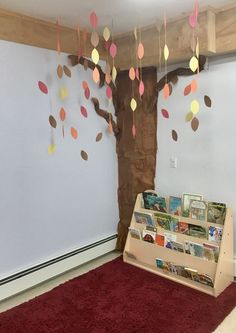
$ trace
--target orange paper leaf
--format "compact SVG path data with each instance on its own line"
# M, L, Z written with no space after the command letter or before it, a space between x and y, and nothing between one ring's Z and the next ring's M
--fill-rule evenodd
M61 121L64 121L66 117L66 113L63 107L60 109L60 117Z
M78 132L75 128L71 127L71 136L75 139L79 138L78 137Z

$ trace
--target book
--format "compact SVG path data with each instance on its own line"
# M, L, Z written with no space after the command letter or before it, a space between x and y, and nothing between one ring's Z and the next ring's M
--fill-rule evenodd
M189 235L189 227L188 223L183 222L179 222L178 225L178 230L180 233Z
M156 266L159 268L163 269L164 265L164 261L162 259L158 258L156 258Z
M156 238L156 232L151 231L144 229L143 232L143 240L151 243L154 243Z
M189 243L189 250L191 255L196 256L202 258L203 258L203 245L201 244L190 242Z
M174 241L171 241L171 246L172 250L174 250L180 252L184 252L184 247L183 243L178 242Z
M178 197L170 196L169 199L169 213L173 215L181 216L181 209L182 201L180 197Z
M219 242L222 240L223 228L219 227L210 226L208 232L209 230L208 239L208 240L212 241Z
M160 213L154 213L154 218L157 226L159 226L165 229L166 230L170 230L170 224L171 216L167 214L162 213L158 212Z
M218 262L219 252L219 246L214 244L203 243L204 253L203 255L204 259L212 261ZM212 256L213 253L213 258Z
M179 219L171 216L170 220L169 221L169 230L173 232L178 232L179 224Z
M190 242L186 241L184 243L184 249L186 254L190 254Z
M199 200L190 200L190 205L189 212L190 218L199 220L204 221L206 220L207 214L207 204L205 201Z
M201 195L196 194L184 193L182 197L182 216L187 217L189 217L190 211L190 200L203 200L203 196Z
M207 238L207 233L206 228L198 225L189 224L189 235L194 237L203 238Z
M154 205L155 207L156 200L158 196L156 193L150 192L146 191L148 192L143 192L142 194L143 200L143 204L145 209L150 209L154 210Z
M226 204L223 203L209 202L208 201L207 219L208 222L220 224L224 224L226 213Z
M196 281L196 276L198 275L198 271L195 269L188 267L184 267L184 269L187 275L187 277L191 279L192 280Z
M134 211L134 214L136 223L152 226L154 227L154 222L152 216L152 214L150 213L143 213Z
M140 230L138 229L129 227L130 234L132 238L139 239L139 240L142 239Z
M214 287L214 285L212 277L208 276L210 275L204 274L198 274L198 278L197 282Z
M158 228L154 227L147 225L146 228L146 230L155 232L156 233L157 233L157 229Z
M163 235L159 234L157 234L156 237L156 241L157 245L164 247L165 237Z
M165 232L164 235L165 240L164 245L164 247L171 249L172 249L172 242L175 242L177 238L176 235L175 235Z

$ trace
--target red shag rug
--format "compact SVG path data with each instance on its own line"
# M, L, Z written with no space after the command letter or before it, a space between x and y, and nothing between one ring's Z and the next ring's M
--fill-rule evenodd
M217 299L207 295L127 264L122 262L122 256L108 263L79 277L69 281L42 295L32 300L0 314L0 333L130 333L134 332L141 333L186 333L211 333L222 321L236 305L236 283L232 283Z

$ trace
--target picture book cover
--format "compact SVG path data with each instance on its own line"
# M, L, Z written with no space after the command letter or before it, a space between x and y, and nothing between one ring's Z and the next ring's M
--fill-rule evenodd
M154 222L152 216L152 214L150 213L143 213L134 211L134 214L136 223L142 224L154 227Z
M208 240L213 241L220 242L222 240L223 228L219 227L210 226L209 229L209 231Z
M214 253L212 248L206 247L203 244L203 258L206 260L213 262L215 262L215 260Z
M189 227L188 223L183 222L179 222L178 225L178 231L183 234L189 235Z
M203 196L201 195L196 194L184 193L182 197L182 216L187 217L189 217L190 213L190 201L193 200L203 200Z
M195 280L197 275L198 275L198 271L195 269L188 267L185 266L184 269L186 273L188 278L192 280L197 281Z
M177 236L166 232L165 231L164 236L165 240L164 245L166 248L172 249L172 242L175 242L177 238Z
M202 258L203 258L203 245L201 244L190 242L189 243L189 250L191 255L196 256Z
M208 222L220 224L224 224L226 213L226 204L223 203L209 202L208 203L207 220Z
M166 199L163 197L157 197L156 200L156 202L153 209L160 212L167 213Z
M181 216L181 209L182 203L182 199L179 197L170 196L169 199L169 213L173 215Z
M157 245L164 247L165 237L163 235L159 234L157 234L156 237L156 241Z
M132 238L139 239L139 240L142 239L140 230L138 229L129 227L130 234Z
M207 233L206 228L198 225L189 224L189 235L194 237L203 238L207 238Z
M156 234L155 232L144 229L143 232L143 240L151 243L154 243L156 238Z
M186 241L184 243L184 250L186 254L190 254L190 242Z
M199 220L204 221L206 221L207 213L207 204L205 201L199 200L190 200L190 209L189 207L190 213L190 218Z
M156 225L165 229L166 230L170 230L170 224L171 216L167 214L161 213L154 213L154 219L156 223Z
M179 224L179 218L176 218L171 216L169 223L169 230L173 232L178 232Z
M144 192L142 193L144 208L147 209L155 210L155 205L157 201L158 195L156 193L150 192Z
M213 261L218 262L219 252L219 246L214 244L203 243L204 251L204 253L206 253L205 257L206 257L205 259L209 260L210 257L212 260L212 252L214 257L213 260ZM209 256L209 252L211 251L211 253ZM207 251L208 249L208 253Z
M163 269L164 267L164 261L162 259L158 258L156 258L156 266L159 268Z
M149 231L153 231L153 232L157 233L157 228L152 226L146 225L145 229Z
M212 287L214 287L214 285L212 277L206 274L198 274L198 282L203 284L208 285Z
M180 252L184 252L184 244L179 242L173 241L171 241L171 246L172 250L174 250Z

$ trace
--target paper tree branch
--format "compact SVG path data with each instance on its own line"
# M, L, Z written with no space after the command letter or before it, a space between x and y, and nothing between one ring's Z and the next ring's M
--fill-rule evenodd
M190 76L196 74L197 74L197 70L194 74L190 68L178 68L174 70L169 72L158 81L157 83L156 90L158 94L164 87L166 83L173 82L177 76ZM206 57L202 55L200 55L199 58L199 72L203 70L204 70L204 66L206 62Z
M119 128L118 127L117 123L113 120L112 114L104 110L100 109L99 102L97 98L91 98L91 100L93 103L94 104L94 108L97 114L106 120L106 121L109 125L109 121L111 121L113 131L115 136L118 141L119 138L121 133Z

